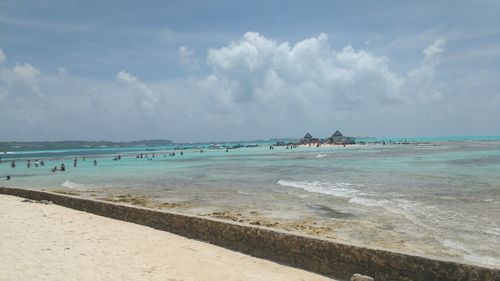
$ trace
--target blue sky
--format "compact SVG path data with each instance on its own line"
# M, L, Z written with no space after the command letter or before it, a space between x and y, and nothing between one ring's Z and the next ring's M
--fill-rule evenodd
M307 130L316 136L326 136L338 129L349 135L372 136L500 135L500 1L152 1L2 1L0 6L0 140L24 140L99 139L120 140L154 138L165 138L182 141L238 140L277 137L301 137Z

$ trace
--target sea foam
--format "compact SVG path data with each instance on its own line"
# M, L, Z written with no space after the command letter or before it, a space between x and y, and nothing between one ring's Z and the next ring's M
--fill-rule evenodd
M74 183L68 180L67 180L61 184L64 187L77 190L82 189L86 187L86 185L82 184L80 184Z
M356 186L360 187L362 185L357 185L349 183L340 182L336 183L323 182L315 181L311 182L303 181L288 181L280 179L277 183L282 186L294 187L295 188L302 189L309 192L326 194L338 197L346 197L348 198L352 197L357 193L359 193L359 190L355 189Z
M453 240L447 239L440 241L443 245L444 246L453 249L458 250L464 253L463 258L466 260L474 263L491 265L496 266L500 263L500 259L493 257L479 254L475 252L467 246L464 244Z

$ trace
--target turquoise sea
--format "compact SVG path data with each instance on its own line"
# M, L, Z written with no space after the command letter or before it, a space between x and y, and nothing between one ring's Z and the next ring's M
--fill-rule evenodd
M38 189L70 191L97 198L109 198L120 195L144 195L159 202L169 203L173 211L226 218L246 223L259 224L347 242L411 253L434 256L475 264L500 267L500 137L457 137L451 138L385 138L386 145L381 144L382 139L365 139L366 145L326 147L298 147L290 150L283 146L276 146L271 151L267 142L259 142L256 147L245 147L234 149L204 147L201 154L200 148L150 147L111 148L18 152L8 152L0 155L0 185ZM51 168L63 164L67 167L65 172L51 172ZM34 167L35 160L44 161L45 166ZM388 144L390 140L409 144ZM77 167L73 168L73 158L77 157ZM10 163L14 160L17 168L11 168ZM122 160L113 160L119 154ZM11 178L10 182L5 179L8 174ZM31 168L26 167L30 158ZM142 152L144 158L136 158Z

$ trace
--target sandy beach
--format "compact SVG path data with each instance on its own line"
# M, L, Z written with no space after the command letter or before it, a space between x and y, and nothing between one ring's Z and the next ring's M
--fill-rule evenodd
M189 280L333 280L316 274L245 255L212 245L143 226L102 217L51 204L32 202L23 202L23 198L4 195L0 196L0 280L168 280L172 281Z

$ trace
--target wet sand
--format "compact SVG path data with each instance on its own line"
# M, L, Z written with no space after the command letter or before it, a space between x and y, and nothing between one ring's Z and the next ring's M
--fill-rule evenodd
M193 280L333 280L316 274L245 255L212 245L143 226L111 219L50 204L28 201L24 203L22 198L4 195L0 195L0 264L1 280L168 280L172 281Z

